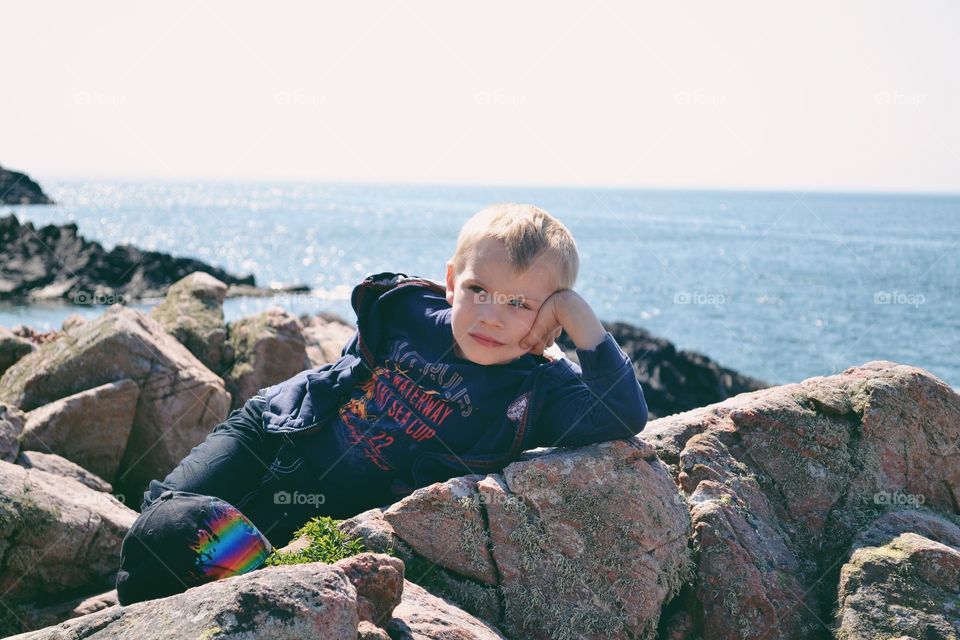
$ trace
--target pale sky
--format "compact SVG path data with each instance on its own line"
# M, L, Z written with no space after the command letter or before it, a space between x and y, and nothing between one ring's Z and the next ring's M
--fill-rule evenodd
M339 2L334 3L144 2L9 2L3 8L0 165L25 171L40 181L59 178L239 179L498 184L960 192L960 5L955 2L516 2L387 1Z

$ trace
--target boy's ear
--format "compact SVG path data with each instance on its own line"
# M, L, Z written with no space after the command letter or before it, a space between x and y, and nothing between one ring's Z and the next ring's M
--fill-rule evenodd
M455 278L454 266L452 262L447 262L446 279L446 300L452 307L454 298Z

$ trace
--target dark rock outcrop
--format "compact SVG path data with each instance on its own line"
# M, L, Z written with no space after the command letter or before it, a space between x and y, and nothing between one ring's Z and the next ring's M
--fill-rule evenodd
M767 388L768 384L719 365L704 355L691 351L679 350L670 341L653 335L641 328L622 322L604 323L604 326L613 336L633 362L635 373L642 385L650 413L651 418L662 417L718 402L741 393ZM575 345L565 332L556 342L570 359L577 361Z
M76 224L49 225L36 229L32 223L21 224L15 215L0 217L0 300L51 299L64 298L79 304L105 304L122 303L141 298L162 296L172 283L194 272L208 273L227 284L256 285L253 275L238 277L194 259L176 257L153 251L144 251L129 245L119 245L108 251L96 242L87 240L80 236Z
M44 193L39 185L25 174L0 167L0 204L16 205L29 204L54 204L53 200Z

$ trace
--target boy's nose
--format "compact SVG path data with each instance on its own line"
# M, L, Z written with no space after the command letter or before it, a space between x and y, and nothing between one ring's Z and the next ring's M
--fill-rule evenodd
M495 327L502 327L503 323L495 307L497 305L486 305L484 309L481 310L480 315L480 322L483 324Z

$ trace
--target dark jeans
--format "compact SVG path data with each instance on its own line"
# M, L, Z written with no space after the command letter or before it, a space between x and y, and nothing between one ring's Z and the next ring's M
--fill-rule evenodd
M326 515L341 517L346 507L336 501L337 493L322 482L286 436L266 433L262 428L261 417L264 407L263 401L253 398L231 413L225 421L217 425L204 441L195 447L162 481L152 480L144 496L141 512L167 490L177 490L218 497L238 508L277 548L286 545L296 530L312 517Z

